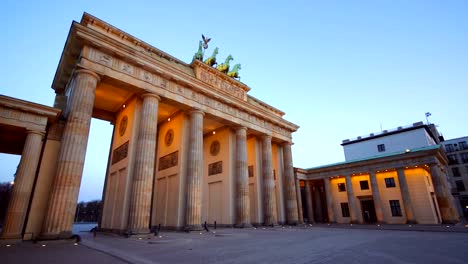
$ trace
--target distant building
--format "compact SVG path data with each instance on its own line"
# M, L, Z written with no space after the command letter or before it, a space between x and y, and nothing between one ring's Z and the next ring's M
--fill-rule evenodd
M444 146L447 155L448 161L448 174L454 184L453 192L459 200L465 218L468 219L468 143L468 137L462 137L458 138L446 140L441 144Z
M451 184L447 176L447 170L448 160L442 147L438 144L442 139L434 125L427 125L419 122L409 126L388 130L351 140L344 140L343 144L346 161L329 165L306 169L295 169L298 188L301 189L299 202L300 216L310 222L365 223L390 223L394 224L415 223L423 224L454 223L459 221L459 214L454 198L451 193Z
M409 149L417 148L435 145L439 143L441 138L434 124L426 125L422 122L418 122L408 126L400 127L390 130L384 130L379 133L372 133L368 135L358 137L355 139L347 139L343 140L342 144L344 151L346 161L364 158L402 151Z

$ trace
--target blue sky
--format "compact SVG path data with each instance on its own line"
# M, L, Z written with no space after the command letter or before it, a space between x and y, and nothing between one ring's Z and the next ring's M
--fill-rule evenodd
M294 135L293 158L295 167L310 167L344 161L341 140L397 127L425 120L424 112L431 112L430 121L437 124L446 139L468 135L467 109L468 81L468 1L394 1L254 1L129 1L21 1L5 0L0 5L4 13L0 18L1 41L0 80L0 93L6 95L49 105L53 104L54 94L51 85L71 23L80 20L83 12L87 12L160 49L188 63L196 51L201 34L211 37L209 52L215 47L219 47L218 59L232 54L235 63L242 63L241 80L251 88L249 94L285 112L285 119L300 125L300 129ZM100 198L107 160L109 140L112 128L108 123L94 120L91 128L92 140L89 144L80 200ZM0 153L0 181L10 181L20 158Z

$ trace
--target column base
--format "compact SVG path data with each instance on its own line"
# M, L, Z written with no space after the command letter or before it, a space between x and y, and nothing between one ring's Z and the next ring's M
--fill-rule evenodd
M22 235L20 234L3 234L0 236L0 240L22 240Z
M201 231L205 229L200 225L186 225L183 230L186 232L197 231Z
M254 227L249 223L243 223L241 224L235 224L234 227L237 228L249 228Z
M145 235L150 234L150 229L148 228L143 228L141 229L127 230L124 234L129 237L132 236Z
M73 237L73 233L70 231L64 231L57 234L57 233L41 233L37 240L60 240L69 239Z

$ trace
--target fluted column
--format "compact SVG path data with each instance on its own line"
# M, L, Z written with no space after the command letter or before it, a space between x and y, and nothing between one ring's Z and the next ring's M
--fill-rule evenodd
M146 93L142 95L142 107L136 147L134 170L132 182L132 189L128 225L128 231L133 234L149 233L151 202L155 166L157 131L158 111L160 98L157 94Z
M248 170L247 153L247 127L236 127L236 180L235 178L236 185L236 227L243 227L250 226L250 211L249 188Z
M185 228L187 231L196 230L201 230L201 209L202 197L201 193L203 168L203 119L204 113L198 109L194 109L189 112L190 117L189 140L187 175L187 190L186 213L186 224Z
M78 198L85 158L90 126L95 96L96 87L100 79L98 75L88 70L76 70L72 85L72 92L68 102L68 115L62 137L60 150L57 165L57 172L54 181L41 236L45 238L64 238L70 236Z
M264 204L264 225L277 225L277 220L276 197L275 186L272 163L272 154L271 141L272 137L268 135L261 136L262 142L262 160L263 182Z
M403 168L398 168L397 171L398 180L400 185L400 189L404 206L407 220L408 223L415 223L415 220L414 213L409 190Z
M330 184L330 179L325 177L324 182L326 194L327 205L328 217L328 221L331 223L335 222L335 216L333 206L333 198L331 189Z
M307 218L309 223L313 223L315 222L314 217L314 211L312 198L312 194L309 181L305 181L305 188L306 202L308 214Z
M381 223L385 220L382 209L382 203L379 190L375 172L372 171L368 174L370 174L370 179L372 192L376 214L377 220L380 224Z
M460 216L458 212L455 200L452 194L450 189L451 187L447 179L447 175L442 173L438 166L433 163L430 167L430 172L434 187L434 191L436 195L441 215L443 223L456 223L460 221Z
M34 131L27 131L27 137L24 145L20 162L15 178L13 189L6 213L4 224L3 226L1 238L8 239L20 239L22 236L22 232L27 212L28 204L30 199L42 148L42 141L44 136L44 132Z
M351 177L350 175L346 175L346 185L348 201L350 212L351 223L358 223L359 221L359 213L357 209L356 200L354 196L353 186L352 185Z
M287 142L283 144L283 151L284 171L283 176L284 174L284 183L286 195L285 194L286 202L286 214L287 224L294 225L298 223L297 199L296 192L294 174L293 163L292 158L291 143Z
M295 182L296 187L296 191L298 215L298 221L300 224L304 223L303 217L302 204L301 190L300 185L300 180L298 179L296 179Z

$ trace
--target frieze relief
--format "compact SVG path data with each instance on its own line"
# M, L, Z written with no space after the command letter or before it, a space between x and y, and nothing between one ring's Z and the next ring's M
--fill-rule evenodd
M239 118L289 138L291 136L289 131L283 128L273 124L257 116L247 113L229 105L211 98L183 86L178 83L162 78L160 75L154 74L144 69L131 65L124 61L106 54L100 51L90 48L89 59L94 62L111 68L116 71L131 75L135 78L140 80L162 88L191 100L195 101L200 104L213 108L219 111ZM214 86L215 84L220 89L242 99L247 94L239 87L234 87L225 81L213 77L210 73L206 73L205 81Z

